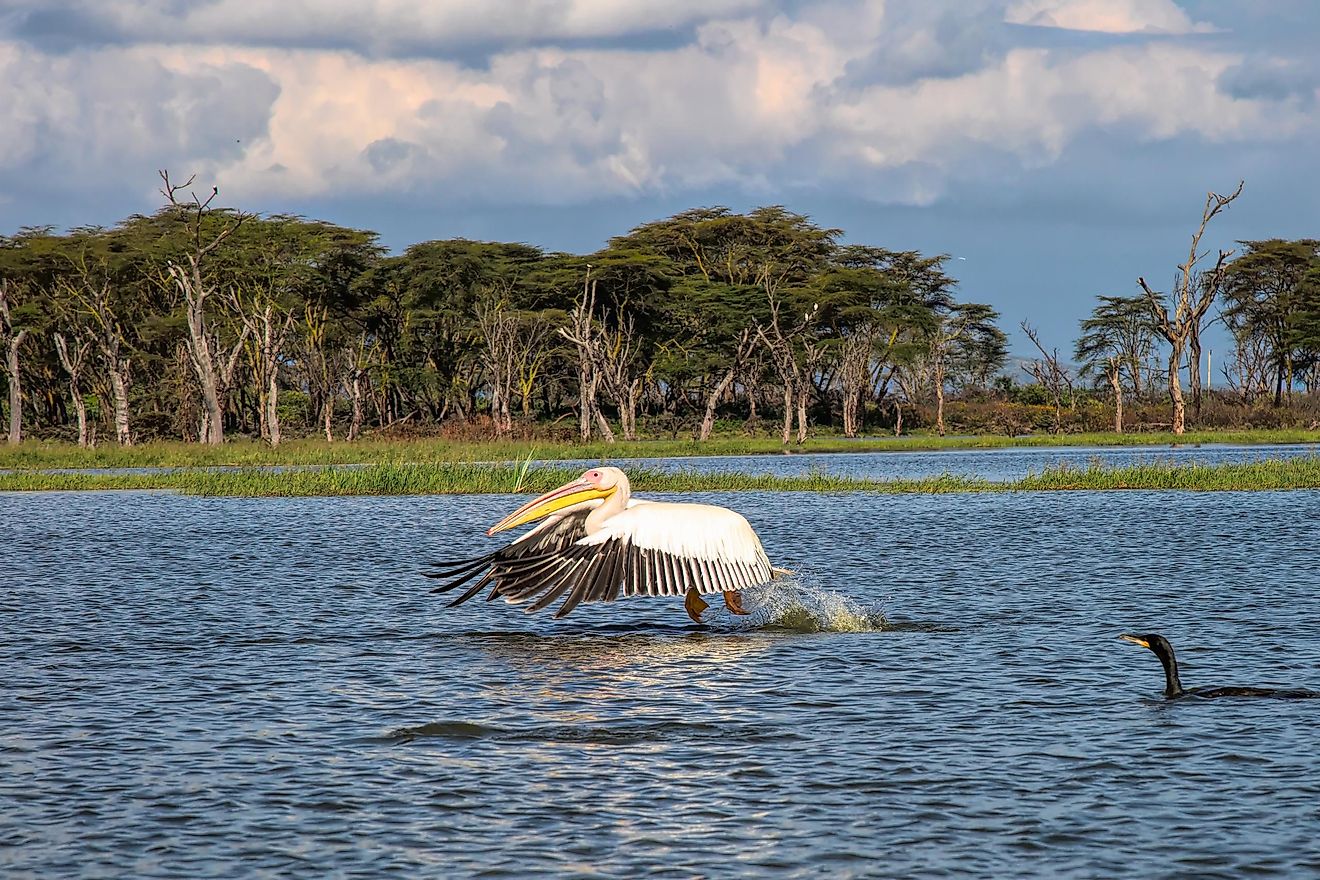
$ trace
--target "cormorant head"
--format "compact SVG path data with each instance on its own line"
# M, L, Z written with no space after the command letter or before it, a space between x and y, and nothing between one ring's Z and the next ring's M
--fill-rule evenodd
M1167 639L1158 633L1149 633L1144 635L1130 634L1121 634L1119 638L1146 648L1152 651L1160 660L1165 672L1166 680L1165 696L1171 699L1179 697L1184 693L1178 673L1177 662L1171 645Z
M1173 651L1171 645L1165 637L1156 633L1143 634L1145 635L1129 634L1121 634L1119 638L1146 648L1161 656L1172 655Z

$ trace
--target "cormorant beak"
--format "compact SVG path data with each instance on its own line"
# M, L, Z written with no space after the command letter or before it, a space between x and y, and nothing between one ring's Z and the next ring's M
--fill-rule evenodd
M1132 634L1120 634L1119 639L1150 649L1150 644L1146 639Z
M615 487L599 488L584 480L579 479L570 482L537 498L514 511L489 529L487 534L491 535L529 523L569 507L585 502L607 497L615 491Z

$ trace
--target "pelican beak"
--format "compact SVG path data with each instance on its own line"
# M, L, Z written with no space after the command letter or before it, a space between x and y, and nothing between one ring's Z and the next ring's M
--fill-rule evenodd
M1148 641L1138 636L1130 634L1122 634L1118 637L1122 640L1147 648L1151 647L1150 646Z
M601 489L583 480L574 480L533 500L514 511L489 529L487 534L492 535L529 523L561 510L584 502L607 497L615 491L614 487Z

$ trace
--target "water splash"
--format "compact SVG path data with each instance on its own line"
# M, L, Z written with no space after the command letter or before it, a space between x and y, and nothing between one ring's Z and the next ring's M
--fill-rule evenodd
M888 628L888 621L879 604L865 605L850 597L808 582L801 575L792 575L763 586L743 591L743 605L751 613L746 616L734 616L717 601L703 614L703 623L723 629L745 629L778 628L807 633L824 632L856 633L881 631Z

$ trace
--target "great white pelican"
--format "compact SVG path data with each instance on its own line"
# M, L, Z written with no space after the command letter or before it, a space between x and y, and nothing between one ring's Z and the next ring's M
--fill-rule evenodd
M757 535L743 516L724 507L693 503L656 502L631 497L629 478L617 467L598 467L520 507L487 530L488 536L543 519L541 523L499 550L478 557L441 563L427 577L449 580L432 591L444 594L478 578L449 604L456 607L490 586L487 601L500 597L513 604L529 603L526 612L540 611L563 597L554 617L563 618L581 603L606 602L633 596L685 596L684 608L695 622L709 606L701 597L719 593L730 612L745 615L740 591L766 583L788 571L772 566Z

